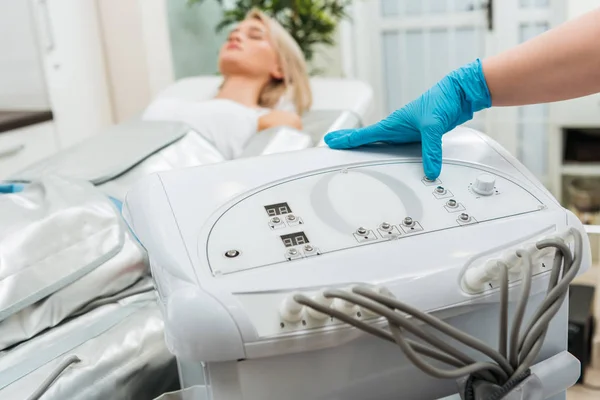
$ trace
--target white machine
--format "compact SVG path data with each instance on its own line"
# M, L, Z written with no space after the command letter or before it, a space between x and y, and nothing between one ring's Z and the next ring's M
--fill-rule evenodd
M189 398L220 400L349 400L434 399L453 395L461 398L510 389L531 395L517 399L565 399L565 392L579 377L579 363L567 353L567 305L565 301L569 281L590 266L589 242L578 219L556 201L540 182L503 148L483 134L461 127L444 136L444 166L437 182L424 179L419 144L397 147L375 146L343 151L317 148L158 173L142 179L128 192L122 213L149 255L152 272L160 296L168 347L178 358L181 382Z

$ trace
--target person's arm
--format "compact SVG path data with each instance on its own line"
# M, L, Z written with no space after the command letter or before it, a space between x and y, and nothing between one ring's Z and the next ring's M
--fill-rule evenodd
M567 100L600 92L600 7L598 9L563 24L516 47L495 56L490 57L482 61L482 68L490 93L493 106L511 106Z
M274 110L265 115L264 115L259 118L258 129L260 131L273 127L278 126L288 126L300 130L302 129L302 122L300 117L296 114L291 112L276 110Z
M399 143L422 142L422 155L425 174L430 180L439 177L442 165L442 136L456 127L472 119L475 112L494 106L513 106L571 99L600 91L600 8L510 50L482 61L478 59L451 72L420 96L377 123L363 128L342 130L329 133L324 138L327 145L335 149L348 149L376 142Z

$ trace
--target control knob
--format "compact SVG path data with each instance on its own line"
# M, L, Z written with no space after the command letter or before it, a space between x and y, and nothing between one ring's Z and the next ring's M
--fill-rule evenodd
M478 176L475 181L472 187L474 192L480 195L487 196L493 194L495 186L495 177L490 174L484 173Z

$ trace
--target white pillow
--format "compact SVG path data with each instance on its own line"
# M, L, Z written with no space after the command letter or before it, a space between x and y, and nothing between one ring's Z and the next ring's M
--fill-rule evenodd
M222 82L222 76L196 76L181 79L170 85L157 96L157 99L172 98L185 101L196 102L207 101L215 97ZM295 107L291 99L290 93L286 93L273 109L292 112L295 112Z

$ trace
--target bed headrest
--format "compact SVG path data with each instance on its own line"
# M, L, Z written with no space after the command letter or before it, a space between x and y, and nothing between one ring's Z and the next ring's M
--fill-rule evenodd
M373 92L371 87L364 82L358 80L342 78L312 77L310 83L313 96L313 105L310 111L326 110L352 111L364 119L372 110ZM196 76L181 79L171 85L158 95L158 98L174 98L191 101L204 101L213 98L217 92L222 80L222 76ZM288 99L282 98L276 109L294 110L293 104Z

